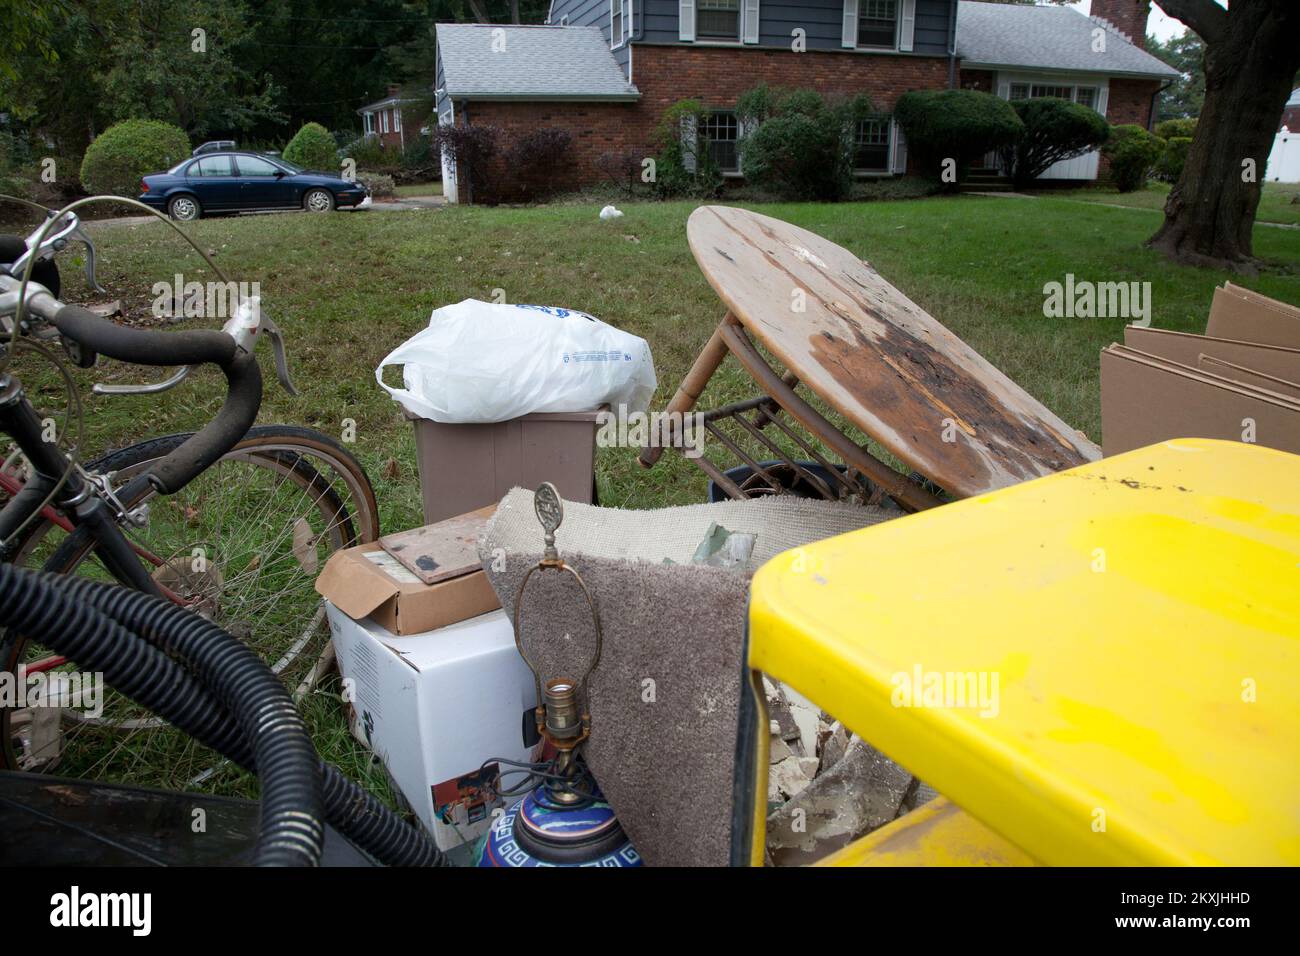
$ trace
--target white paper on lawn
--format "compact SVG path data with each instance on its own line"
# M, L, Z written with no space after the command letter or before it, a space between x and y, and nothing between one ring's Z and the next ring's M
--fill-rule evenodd
M505 421L531 413L591 411L604 404L645 412L657 383L648 342L579 311L534 305L493 304L470 299L434 310L429 325L392 351L375 370L377 383L414 415L443 423L487 423ZM384 367L402 365L404 388L389 387L382 379Z

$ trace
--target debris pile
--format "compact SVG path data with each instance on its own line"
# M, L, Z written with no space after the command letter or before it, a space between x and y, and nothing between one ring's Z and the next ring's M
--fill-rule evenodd
M777 866L798 866L816 861L932 799L935 792L792 689L764 678L770 726L767 837L767 864Z

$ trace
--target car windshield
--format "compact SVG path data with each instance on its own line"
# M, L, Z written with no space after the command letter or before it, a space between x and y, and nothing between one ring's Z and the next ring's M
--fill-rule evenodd
M277 157L274 162L292 173L297 174L305 172L305 168L281 158Z

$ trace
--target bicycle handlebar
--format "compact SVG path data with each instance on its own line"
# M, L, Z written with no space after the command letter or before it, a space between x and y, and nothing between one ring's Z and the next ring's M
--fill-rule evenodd
M261 370L251 350L245 351L230 333L213 330L162 332L122 327L80 306L62 303L41 286L28 284L27 310L48 320L64 337L89 351L134 364L153 366L195 365L209 362L220 367L227 379L227 397L216 417L163 459L148 474L149 481L164 495L177 492L233 447L254 423L262 400ZM0 274L0 293L18 296L19 281Z

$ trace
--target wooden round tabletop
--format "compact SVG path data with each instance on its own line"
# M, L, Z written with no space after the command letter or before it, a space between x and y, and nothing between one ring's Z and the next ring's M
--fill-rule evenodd
M777 219L736 207L706 206L695 210L688 220L688 242L701 270L731 313L752 336L817 395L906 464L951 493L964 498L1099 459L1099 449L1046 408L852 253L809 231Z

